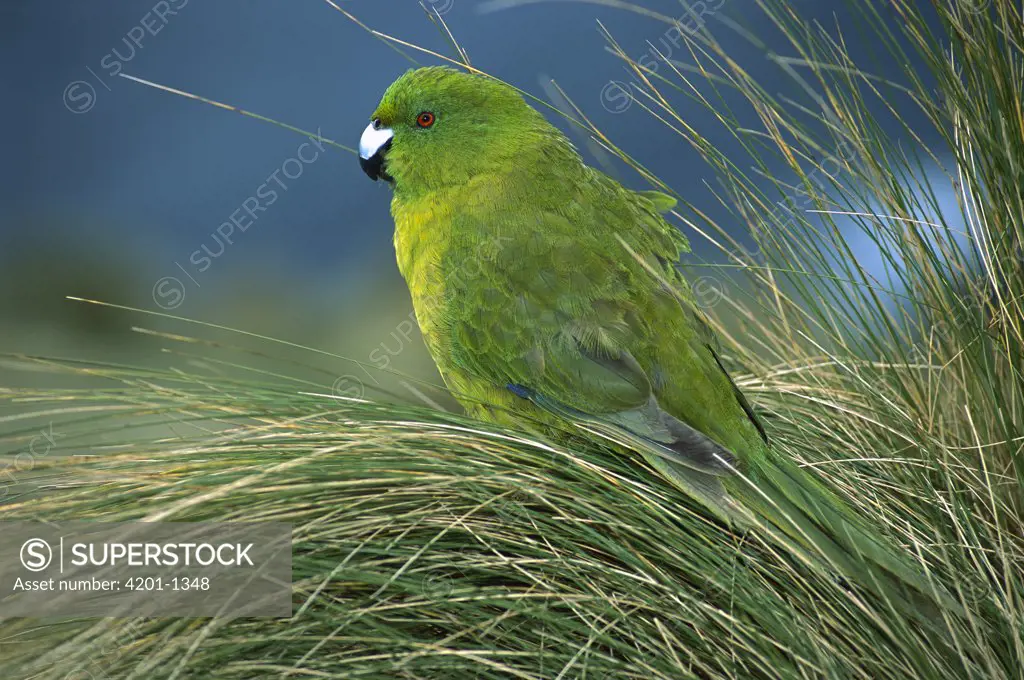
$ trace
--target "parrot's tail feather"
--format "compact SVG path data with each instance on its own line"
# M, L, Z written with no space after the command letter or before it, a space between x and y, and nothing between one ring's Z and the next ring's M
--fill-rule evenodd
M797 543L799 547L823 557L844 578L865 588L909 614L932 625L936 624L935 617L943 610L964 616L964 607L938 584L930 580L925 571L869 527L835 494L793 463L773 456L732 490L746 508L755 511L761 520L770 524Z
M650 464L676 486L704 505L726 524L733 524L734 518L728 510L729 501L720 477L698 471L692 468L671 462L662 455L645 451L641 451L645 458Z

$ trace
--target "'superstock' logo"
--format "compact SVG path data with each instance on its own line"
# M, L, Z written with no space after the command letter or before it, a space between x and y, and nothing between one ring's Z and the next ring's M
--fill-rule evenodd
M38 572L47 568L52 561L53 555L51 547L45 540L37 538L31 538L22 544L20 552L20 559L23 566L28 570L34 572Z

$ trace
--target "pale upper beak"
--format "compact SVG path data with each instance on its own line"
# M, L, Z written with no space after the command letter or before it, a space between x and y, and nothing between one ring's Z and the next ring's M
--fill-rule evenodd
M385 154L391 143L394 132L389 128L382 127L379 119L375 119L366 127L361 136L359 146L359 155L360 165L369 177L375 181L380 178L391 181L392 177L387 174L385 166Z

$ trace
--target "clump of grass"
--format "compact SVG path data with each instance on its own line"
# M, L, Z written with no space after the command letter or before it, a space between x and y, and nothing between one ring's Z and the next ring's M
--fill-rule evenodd
M757 252L731 241L726 228L682 210L676 217L724 248L739 292L712 310L738 383L765 413L774 445L817 472L955 593L968 615L943 617L936 636L850 585L816 572L756 532L739 535L713 521L635 458L595 441L566 446L437 411L370 398L332 397L325 385L256 367L249 372L220 340L204 345L205 368L189 363L165 371L64 361L47 366L104 383L77 390L8 390L1 394L11 450L21 450L44 422L62 434L57 455L36 461L0 511L0 518L217 520L276 520L294 524L294 615L288 620L84 620L51 626L11 620L0 626L0 656L7 676L59 677L84 670L109 677L700 678L716 677L1011 678L1024 666L1024 533L1021 518L1024 363L1021 166L1024 159L1024 20L1009 0L995 0L981 11L939 1L926 10L902 0L857 3L879 47L893 52L899 73L867 74L850 61L841 35L805 25L782 2L763 0L760 8L791 43L793 57L769 55L804 86L812 106L778 99L747 75L709 31L689 34L690 60L666 62L656 71L634 63L610 41L638 78L637 100L694 146L718 172L719 196L757 238ZM761 179L718 151L677 113L671 101L682 94L702 100L750 152ZM885 278L864 269L849 242L858 235L879 244ZM956 192L957 214L938 208L941 188ZM881 115L904 126L901 140L883 131ZM793 180L779 178L773 159L783 160ZM882 19L884 10L902 18L896 29ZM758 128L739 121L752 110Z

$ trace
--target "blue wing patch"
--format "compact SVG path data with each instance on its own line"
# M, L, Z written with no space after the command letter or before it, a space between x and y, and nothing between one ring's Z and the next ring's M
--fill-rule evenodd
M533 396L533 391L524 386L510 383L506 385L507 389L518 397L525 399L531 399Z

